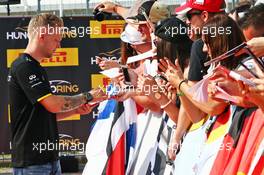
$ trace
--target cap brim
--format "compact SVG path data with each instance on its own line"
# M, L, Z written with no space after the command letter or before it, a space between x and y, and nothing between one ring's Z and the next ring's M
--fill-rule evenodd
M187 13L188 12L192 9L189 5L188 3L185 4L175 9L176 14L179 15L186 15Z
M126 21L132 24L146 24L147 22L144 16L145 15L138 14L138 15L126 18Z
M141 21L134 19L128 18L124 20L129 24L134 25L147 24L147 21Z

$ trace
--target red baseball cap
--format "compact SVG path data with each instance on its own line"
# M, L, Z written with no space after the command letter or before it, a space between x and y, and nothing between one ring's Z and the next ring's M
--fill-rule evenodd
M183 15L190 11L192 9L193 9L210 12L215 12L213 13L224 11L226 6L225 1L223 0L187 0L187 2L183 5L175 9L177 15Z

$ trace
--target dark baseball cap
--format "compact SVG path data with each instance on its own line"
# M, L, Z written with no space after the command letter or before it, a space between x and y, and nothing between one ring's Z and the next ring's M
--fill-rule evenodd
M179 44L183 42L192 42L188 35L188 28L186 24L182 21L179 19L175 17L170 17L157 23L155 30L155 35L164 40L177 44Z

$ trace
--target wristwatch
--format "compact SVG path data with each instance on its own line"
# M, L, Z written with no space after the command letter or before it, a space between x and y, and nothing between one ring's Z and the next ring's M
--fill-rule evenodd
M86 99L86 103L87 103L93 100L93 97L91 93L89 92L85 92L84 94Z
M161 94L159 92L155 92L154 95L155 99L159 100L160 98L161 100Z

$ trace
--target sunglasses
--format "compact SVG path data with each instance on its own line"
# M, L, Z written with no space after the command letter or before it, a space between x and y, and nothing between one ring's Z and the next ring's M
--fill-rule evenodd
M186 14L187 19L190 21L193 16L196 15L201 15L202 11L194 11L196 12L191 12Z
M230 50L223 54L205 63L204 62L204 66L208 66L214 63L216 63L228 58L232 56L238 56L244 53L248 54L249 56L250 57L246 58L247 60L252 59L256 61L256 62L264 73L264 64L263 60L256 57L253 52L249 49L248 45L244 42L243 43ZM247 67L241 60L240 65L243 67L252 75L256 78L259 78L251 69L247 68Z

